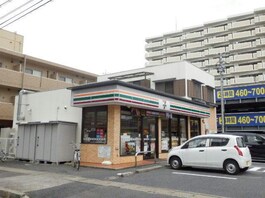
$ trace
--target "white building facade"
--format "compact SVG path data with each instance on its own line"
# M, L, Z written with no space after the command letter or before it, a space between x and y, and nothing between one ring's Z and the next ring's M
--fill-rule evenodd
M217 108L218 120L218 127L220 130L222 121L221 119L220 100L221 96L220 91L220 75L217 71L217 65L219 61L220 54L223 54L223 60L225 61L224 80L225 126L225 130L238 131L247 131L251 130L258 131L265 131L265 125L264 119L265 113L264 102L265 96L265 8L258 9L253 12L229 17L227 19L205 23L204 25L184 29L184 30L166 34L156 37L146 39L146 67L159 64L165 64L185 60L215 76L216 96L216 103L220 106Z

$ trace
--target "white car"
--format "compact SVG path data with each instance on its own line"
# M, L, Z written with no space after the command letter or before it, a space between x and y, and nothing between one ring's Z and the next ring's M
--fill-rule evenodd
M179 169L183 166L200 167L204 167L218 169L223 169L229 174L233 175L237 174L241 171L245 171L251 166L252 162L250 153L249 149L245 144L243 138L240 136L231 135L223 134L209 134L207 135L203 135L197 136L189 140L180 146L172 148L169 152L167 161L173 169Z

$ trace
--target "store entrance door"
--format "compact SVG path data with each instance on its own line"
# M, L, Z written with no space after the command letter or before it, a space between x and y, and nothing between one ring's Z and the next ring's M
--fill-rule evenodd
M142 128L143 129L142 134L142 150L146 152L145 154L144 152L144 159L151 159L155 157L155 155L158 156L157 154L158 148L158 140L157 136L158 132L157 127L158 119L155 117L143 117Z

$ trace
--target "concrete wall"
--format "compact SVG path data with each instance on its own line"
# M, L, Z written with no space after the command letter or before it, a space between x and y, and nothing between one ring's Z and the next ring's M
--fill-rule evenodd
M24 118L24 120L17 120L18 95L15 100L15 107L13 119L14 119L13 128L17 128L17 122L38 122L60 121L73 122L78 123L76 137L77 143L81 143L81 136L82 108L72 107L70 103L71 97L71 91L66 89L58 90L28 94L24 94L22 98L21 114Z
M2 29L0 29L0 39L1 47L7 49L18 52L22 53L23 51L23 36L18 34L14 32L10 32Z

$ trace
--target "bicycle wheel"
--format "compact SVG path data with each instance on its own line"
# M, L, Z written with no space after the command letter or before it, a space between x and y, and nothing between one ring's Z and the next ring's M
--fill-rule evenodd
M80 166L80 162L79 159L76 163L76 170L79 170Z

